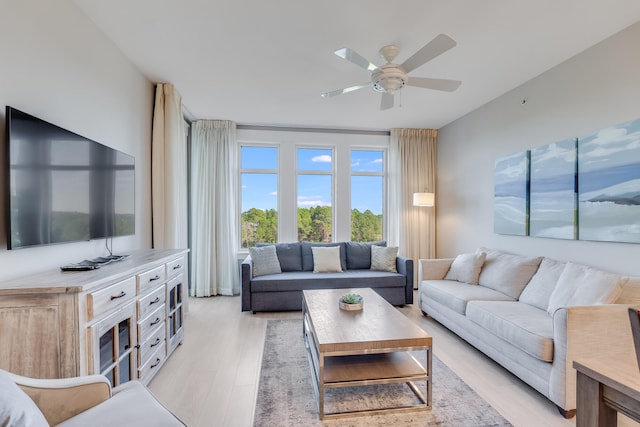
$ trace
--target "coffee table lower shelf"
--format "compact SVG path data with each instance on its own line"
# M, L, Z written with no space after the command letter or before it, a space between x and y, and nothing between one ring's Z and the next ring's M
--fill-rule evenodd
M306 331L305 336L305 344L311 370L314 389L320 419L341 418L339 417L383 414L389 412L405 412L431 409L431 347L397 349L376 349L376 353L354 354L318 354L313 342L313 336ZM365 386L395 383L406 383L421 403L408 405L372 409L325 413L325 393L326 389L345 387ZM424 365L418 361L410 351L426 352L426 359ZM424 381L424 391L416 385L415 381Z

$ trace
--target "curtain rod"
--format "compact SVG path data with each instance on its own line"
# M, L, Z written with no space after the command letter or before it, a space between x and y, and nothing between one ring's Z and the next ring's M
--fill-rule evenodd
M319 128L289 127L279 126L249 125L244 125L238 124L236 129L247 130L278 131L301 132L328 133L356 134L361 135L384 136L390 136L390 131L379 130L381 131L369 130L343 129Z

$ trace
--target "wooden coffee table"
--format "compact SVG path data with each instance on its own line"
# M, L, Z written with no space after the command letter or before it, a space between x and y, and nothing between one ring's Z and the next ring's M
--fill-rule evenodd
M368 415L392 411L399 412L431 409L432 381L431 369L432 363L432 337L416 325L372 289L353 289L303 290L303 334L309 360L320 419L359 415ZM330 388L360 386L406 382L421 402L417 405L324 414L325 389ZM347 311L339 309L338 298L348 293L357 293L363 296L364 306L363 311ZM426 357L422 364L411 352L424 350ZM424 394L413 381L425 381Z

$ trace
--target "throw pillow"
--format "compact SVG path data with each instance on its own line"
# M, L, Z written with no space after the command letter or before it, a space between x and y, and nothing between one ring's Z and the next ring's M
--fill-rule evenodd
M301 242L302 260L302 267L303 271L313 271L314 267L313 256L311 248L314 247L340 247L340 257L341 267L342 271L347 270L346 257L346 247L345 242L330 242L326 243L318 242Z
M371 263L371 245L386 246L386 241L368 242L346 242L346 255L347 269L351 270L354 269L370 269Z
M282 272L293 271L302 271L302 259L301 244L297 242L292 243L279 243L275 244L276 252L280 265ZM265 247L263 246L275 245L272 243L256 243L255 247Z
M340 257L340 246L333 246L331 247L313 247L311 248L313 256L314 267L313 272L316 273L342 272Z
M555 288L559 278L565 266L565 263L553 260L548 258L544 258L541 263L538 269L524 289L519 298L519 301L531 305L545 311L547 311L551 295Z
M474 285L478 285L478 279L486 257L486 252L477 252L473 253L461 254L456 257L452 263L444 279L447 280L453 280Z
M621 292L623 286L628 279L615 274L593 268L583 265L567 262L550 297L549 305L547 310L549 314L553 315L556 310L563 307L579 306L614 303Z
M537 270L543 257L528 257L485 248L480 248L477 252L486 252L486 258L478 280L479 285L493 289L511 297L517 299L531 278Z
M398 247L382 247L375 245L371 245L371 270L393 272L397 272L396 265L396 260L398 251Z
M268 245L270 246L258 247L252 247L248 249L253 263L253 277L264 275L281 273L282 272L277 255L275 245Z
M0 370L0 390L3 390L0 394L0 426L19 426L42 427L50 427L44 416L32 399L17 385L5 371Z

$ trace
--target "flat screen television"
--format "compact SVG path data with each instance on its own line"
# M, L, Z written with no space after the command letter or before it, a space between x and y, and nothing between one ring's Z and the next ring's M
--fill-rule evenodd
M6 192L7 220L7 248L12 249L135 234L135 159L131 156L37 118L7 105L6 110L6 166L8 188Z

